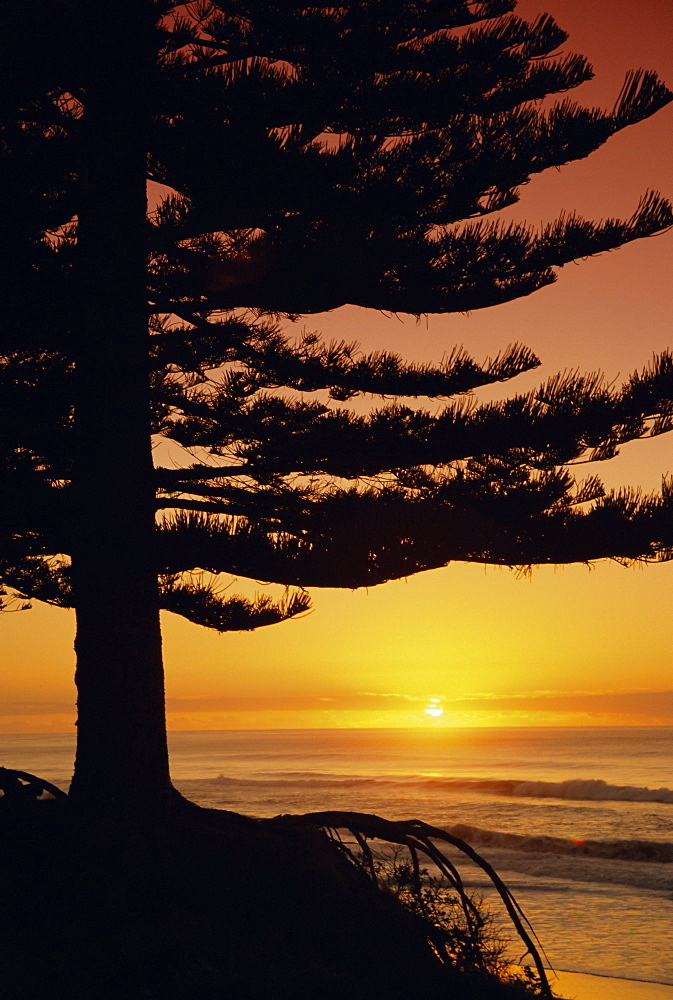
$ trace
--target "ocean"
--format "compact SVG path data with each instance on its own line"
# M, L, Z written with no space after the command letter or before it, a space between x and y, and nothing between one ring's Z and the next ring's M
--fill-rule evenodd
M341 730L178 732L169 734L173 781L186 796L201 805L232 810L259 817L332 809L368 811L392 819L421 819L465 839L494 866L516 897L537 934L553 969L628 980L673 985L673 728L593 728L459 729L430 724L425 730ZM62 735L0 737L0 764L38 774L66 789L72 766L74 738ZM499 902L482 873L466 861L458 866L469 889L482 895L499 918ZM512 943L512 959L516 961L518 944Z

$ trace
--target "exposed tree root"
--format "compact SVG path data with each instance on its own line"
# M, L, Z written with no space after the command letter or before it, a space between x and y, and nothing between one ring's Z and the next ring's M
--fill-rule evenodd
M67 798L66 793L46 780L29 773L0 766L0 790L8 800L15 801L38 798L45 791L55 798Z
M328 811L258 820L221 810L203 809L181 798L172 810L140 823L123 814L95 817L70 806L64 791L26 772L0 768L0 798L4 848L0 856L0 875L13 905L0 907L0 927L16 959L9 979L26 998L84 1000L107 966L110 951L128 956L107 973L109 981L100 997L126 1000L131 984L142 983L148 998L219 997L224 989L239 1000L290 1000L320 989L325 1000L336 1000L347 992L357 1000L383 995L396 1000L408 996L471 998L531 995L523 984L501 980L484 947L483 918L467 892L457 868L436 844L444 842L461 851L489 876L535 966L538 977L530 983L538 996L552 997L536 938L514 897L491 866L462 839L418 820L392 821L367 813ZM390 894L375 891L384 878L370 843L376 839L409 851L410 889L419 907L399 908ZM460 903L464 920L459 922L464 971L456 947L456 926L437 918L423 893L420 855L430 859ZM63 965L63 987L60 993L22 960L28 940L36 940ZM263 960L252 965L245 956L263 941ZM52 801L36 801L45 791Z
M536 968L543 996L551 997L552 993L542 959L543 949L516 899L490 864L466 842L445 831L418 820L391 821L372 814L341 811L325 811L299 815L284 815L276 818L275 822L301 827L310 826L322 828L357 865L365 870L375 882L379 880L368 840L380 840L403 846L409 851L414 877L413 889L417 897L421 901L421 872L418 853L425 854L436 866L460 900L467 928L477 948L477 931L482 923L482 918L465 890L461 877L457 869L433 841L441 841L451 845L467 856L487 874L502 900L513 924ZM446 952L447 935L437 926L428 932L431 943L441 958ZM349 831L362 853L360 858L344 842L340 835L341 830Z

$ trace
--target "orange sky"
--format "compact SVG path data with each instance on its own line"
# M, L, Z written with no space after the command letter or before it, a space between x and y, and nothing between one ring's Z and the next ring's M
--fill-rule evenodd
M673 724L673 617L670 612L673 564L630 569L604 562L593 567L543 568L524 580L509 571L457 564L365 592L314 591L314 611L307 617L255 632L220 636L166 614L164 620L169 725L174 729L451 725ZM516 302L464 316L434 317L420 323L349 308L306 320L304 326L359 341L365 348L387 347L417 359L436 359L460 342L480 358L517 339L540 355L545 367L502 388L505 393L531 386L560 368L602 369L613 378L646 364L653 353L671 346L673 232L564 269L556 285ZM591 217L631 214L644 190L652 187L673 198L672 106L650 121L624 131L589 159L532 181L513 214L535 224L552 218L562 209L574 209ZM654 68L673 87L673 6L669 0L521 0L518 11L523 17L547 10L571 33L568 47L591 58L598 78L571 94L578 99L612 106L627 68ZM1 620L3 651L0 678L0 727L4 732L73 731L73 621L71 613L38 606L32 612L7 614ZM598 469L609 485L633 484L657 489L663 471L673 472L673 434L646 444L632 444L619 459ZM423 713L429 698L441 698L445 714L436 720Z

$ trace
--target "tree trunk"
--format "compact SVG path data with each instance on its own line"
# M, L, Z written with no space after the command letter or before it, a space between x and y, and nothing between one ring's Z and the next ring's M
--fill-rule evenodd
M146 273L146 163L148 104L154 53L151 4L142 0L120 0L112 8L85 0L80 4L83 58L87 59L84 105L80 211L78 221L79 318L76 333L76 444L74 477L73 572L77 625L78 742L71 796L80 806L133 813L152 808L174 795L169 778L154 531L154 499L150 431Z

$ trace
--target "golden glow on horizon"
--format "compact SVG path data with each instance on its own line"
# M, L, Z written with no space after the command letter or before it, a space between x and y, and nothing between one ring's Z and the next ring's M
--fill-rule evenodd
M304 620L248 633L219 636L165 613L163 619L170 729L407 728L434 726L673 725L670 673L673 625L669 609L673 564L631 570L604 562L591 571L583 567L539 570L530 582L509 573L459 565L365 592L316 592L316 610ZM0 673L0 732L74 732L73 614L38 605L35 610L2 618L4 670ZM445 710L440 718L426 715L429 688Z
M635 714L603 714L595 716L587 712L559 714L538 712L532 713L493 712L447 713L440 719L428 719L422 713L405 717L382 713L348 712L320 713L279 711L260 713L245 712L227 713L216 712L168 713L168 728L170 732L193 731L209 732L225 730L253 731L347 729L415 730L422 732L437 729L449 729L454 730L559 727L563 728L641 726L651 725L673 727L673 715L660 722L649 723ZM70 734L76 736L74 709L70 714L50 715L0 716L0 725L3 735Z

